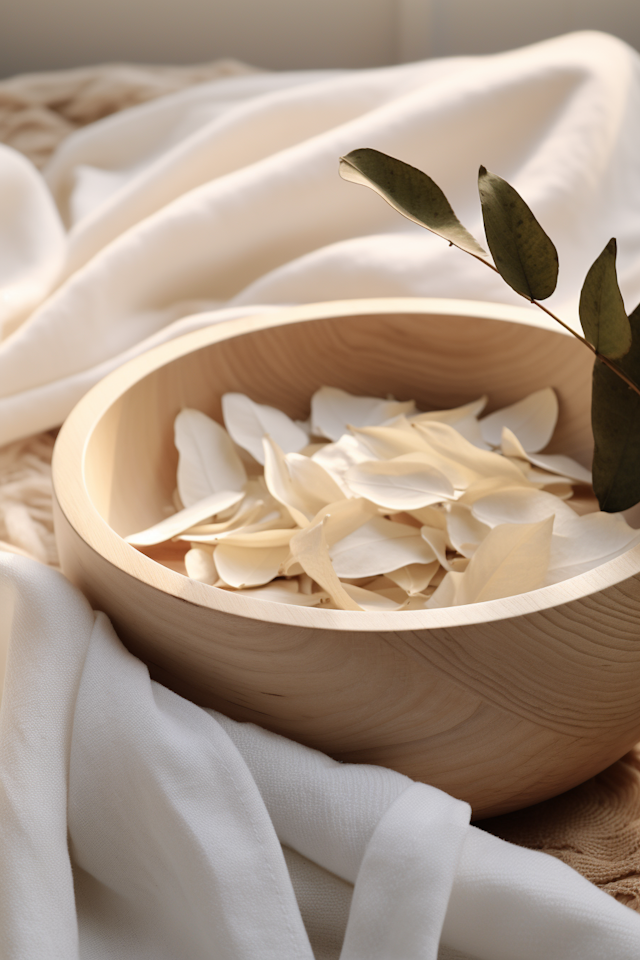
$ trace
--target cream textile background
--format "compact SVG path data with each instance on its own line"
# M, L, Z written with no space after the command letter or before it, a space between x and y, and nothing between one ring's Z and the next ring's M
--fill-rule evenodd
M595 29L615 34L640 50L640 14L636 0L446 0L108 0L5 0L2 6L2 30L0 34L0 77L29 71L58 69L102 62L129 61L144 63L197 63L220 57L234 57L264 68L281 70L333 67L361 68L422 59L427 57L496 52L576 30Z

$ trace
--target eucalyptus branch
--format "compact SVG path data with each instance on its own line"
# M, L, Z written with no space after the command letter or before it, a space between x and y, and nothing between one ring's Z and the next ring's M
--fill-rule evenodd
M370 148L354 150L340 160L340 174L345 180L369 186L399 213L484 263L495 272L517 293L544 312L591 351L595 359L592 382L591 417L594 438L593 487L602 511L620 512L640 502L640 304L628 317L616 278L616 239L611 239L587 273L580 295L579 314L584 338L539 301L549 298L556 288L559 264L556 248L520 195L504 180L480 166L478 182L486 239L493 261L458 219L442 190L428 175L410 165Z

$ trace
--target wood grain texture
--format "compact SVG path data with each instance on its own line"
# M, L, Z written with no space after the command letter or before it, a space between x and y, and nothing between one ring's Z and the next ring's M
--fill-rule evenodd
M551 384L560 396L560 419L552 447L589 464L592 443L589 416L591 357L580 344L553 325L533 326L530 310L460 301L374 300L312 305L206 328L159 347L112 373L80 402L60 432L54 456L56 529L63 570L87 595L95 608L106 611L126 645L150 666L152 675L183 695L240 720L253 721L344 760L383 764L470 801L476 818L504 812L549 797L588 778L625 753L640 737L640 548L572 580L513 598L439 610L376 614L294 607L239 596L192 581L130 547L121 537L160 520L171 503L177 458L172 439L173 419L182 406L193 406L221 420L220 396L237 390L299 418L307 415L310 395L324 383L364 394L416 399L422 408L447 407L490 393L490 410Z

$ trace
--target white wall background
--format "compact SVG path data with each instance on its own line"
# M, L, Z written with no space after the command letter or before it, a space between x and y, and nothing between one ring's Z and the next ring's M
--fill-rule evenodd
M495 52L577 29L600 29L616 34L640 50L640 0L0 0L0 77L16 73L126 60L151 63L192 63L231 56L259 66L274 69L375 66L435 56Z

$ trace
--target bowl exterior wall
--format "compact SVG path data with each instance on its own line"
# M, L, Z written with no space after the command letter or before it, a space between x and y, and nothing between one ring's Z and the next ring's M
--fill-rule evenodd
M239 617L192 603L135 580L99 555L77 535L57 506L56 528L63 570L97 608L107 613L126 647L148 665L152 677L186 698L236 719L255 723L345 761L381 764L470 802L476 819L518 809L569 789L608 766L634 745L640 732L640 577L634 577L598 595L533 615L443 629L388 632L352 632L287 626Z

